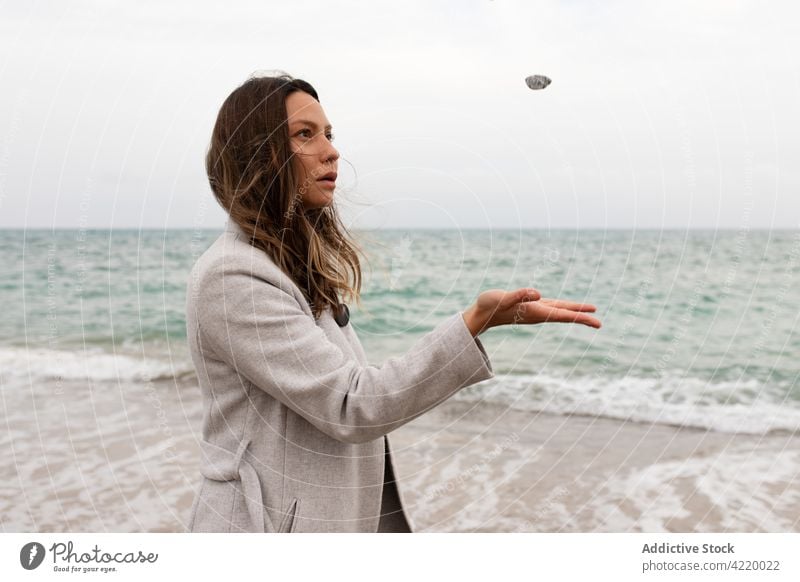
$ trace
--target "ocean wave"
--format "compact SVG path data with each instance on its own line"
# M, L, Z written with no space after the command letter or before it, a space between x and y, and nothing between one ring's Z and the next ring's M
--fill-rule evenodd
M712 382L698 378L674 376L661 378L625 377L573 377L548 374L519 375L507 374L461 390L453 397L462 401L496 403L524 411L587 416L696 428L722 432L760 435L778 431L800 432L800 400L793 394L791 382L764 383L753 379ZM2 347L0 351L0 385L12 380L19 382L62 380L71 381L149 381L191 377L195 371L187 353L170 359L147 357L124 352L110 353L99 348L71 351L40 348Z
M84 351L73 351L32 348L2 347L0 351L0 368L4 379L45 380L148 381L183 377L194 373L191 361L148 358L121 353L115 354L98 349L91 349Z
M800 402L791 395L791 386L787 383L769 385L753 380L710 382L699 378L667 377L662 378L620 377L563 377L540 374L536 375L506 375L463 389L455 395L456 399L469 402L486 401L500 404L524 411L589 416L703 429L721 432L761 435L773 432L800 432Z

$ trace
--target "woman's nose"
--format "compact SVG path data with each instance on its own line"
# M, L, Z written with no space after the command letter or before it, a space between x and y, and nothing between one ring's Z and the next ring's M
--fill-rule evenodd
M324 160L327 162L333 162L339 159L340 155L337 149L328 141L328 146L324 153Z

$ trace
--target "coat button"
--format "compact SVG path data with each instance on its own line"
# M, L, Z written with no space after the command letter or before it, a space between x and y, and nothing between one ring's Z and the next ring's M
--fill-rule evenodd
M349 307L345 304L341 304L334 318L336 322L340 327L344 327L348 324L349 320Z

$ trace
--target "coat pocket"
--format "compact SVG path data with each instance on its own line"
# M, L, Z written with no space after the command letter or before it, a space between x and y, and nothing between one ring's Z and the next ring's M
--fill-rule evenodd
M244 459L244 454L250 442L250 438L241 442L235 452L202 440L201 447L204 457L200 472L207 480L207 495L219 506L223 496L211 491L211 483L216 490L224 491L226 509L217 513L221 520L224 515L228 524L228 531L240 531L260 533L273 532L272 523L265 513L259 476L254 467Z
M296 525L296 518L298 511L299 499L295 497L291 501L279 526L278 533L293 533Z

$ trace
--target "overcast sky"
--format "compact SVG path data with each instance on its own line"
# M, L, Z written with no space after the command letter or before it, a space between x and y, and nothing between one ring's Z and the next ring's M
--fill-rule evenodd
M552 228L798 228L800 219L800 11L793 2L580 2L300 2L80 2L2 2L0 16L0 227L191 227L220 228L226 216L210 194L202 163L216 113L224 98L253 72L279 69L313 83L334 129L340 160L339 199L348 224L355 227ZM530 74L547 74L554 82L544 91L529 91L523 79Z

